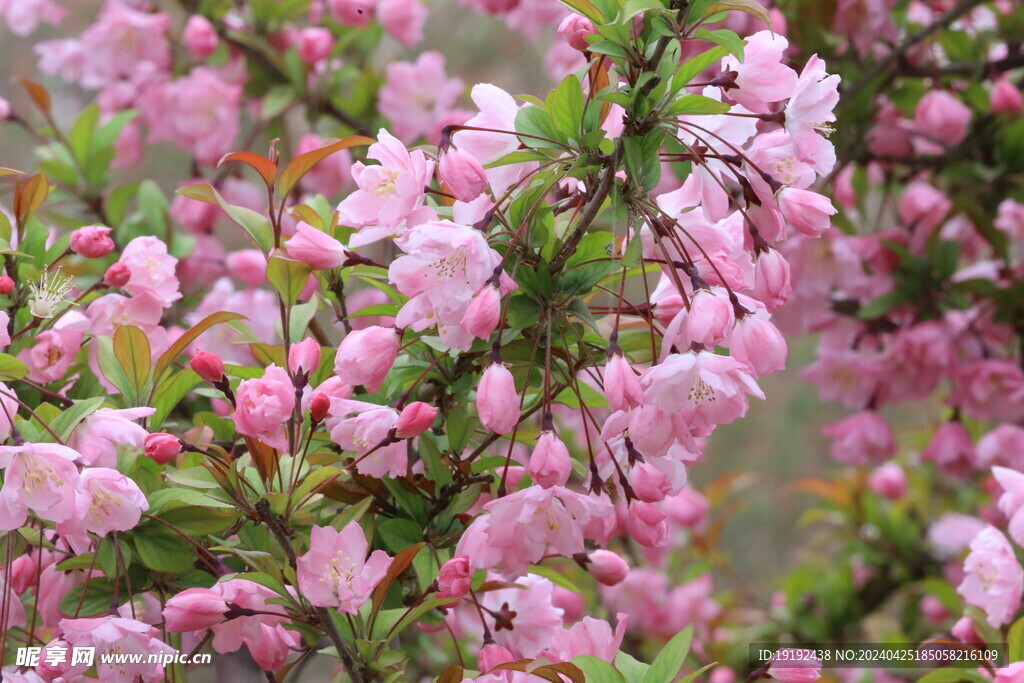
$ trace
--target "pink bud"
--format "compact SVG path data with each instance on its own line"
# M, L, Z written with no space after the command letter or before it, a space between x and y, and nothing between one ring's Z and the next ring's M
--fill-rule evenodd
M788 301L792 293L791 276L789 262L777 251L772 249L760 254L755 263L753 296L764 304L769 312L773 312Z
M309 405L309 411L312 418L318 422L322 422L329 414L331 406L331 401L328 395L322 392L317 392L311 397Z
M321 355L321 348L314 338L307 338L302 341L291 346L289 350L289 368L293 374L299 375L312 373L317 369L320 363Z
M14 280L7 275L0 277L0 294L4 295L8 294L13 291L14 287Z
M803 651L793 648L782 648L774 654L765 675L785 683L813 683L819 679L822 665L821 661L814 657L812 651L808 650ZM779 654L785 652L785 657Z
M607 586L613 586L619 584L628 576L629 566L619 555L611 551L600 549L589 554L589 561L586 565L587 571L600 583Z
M502 664L516 661L518 658L509 650L499 645L493 643L484 646L478 654L478 661L481 671L485 672L489 671Z
M189 588L173 596L167 601L163 611L164 621L167 630L173 632L180 632L204 630L224 622L228 605L222 597L210 589L200 588Z
M88 258L99 258L106 255L116 247L109 235L111 228L100 226L85 226L74 231L70 238L70 247L76 254Z
M479 417L484 427L498 434L507 434L514 430L520 418L520 401L516 390L513 375L503 363L492 363L485 370L478 385L476 403Z
M747 363L758 375L769 374L784 369L788 350L784 337L766 315L746 315L737 322L729 339L730 354L737 360Z
M605 393L612 411L623 411L643 404L643 392L639 381L639 377L630 364L622 355L614 354L608 358L603 380Z
M296 46L300 59L308 65L313 65L328 57L334 45L334 39L329 29L321 27L310 27L300 30Z
M243 249L229 253L225 259L225 263L230 273L249 286L254 287L261 285L266 282L267 259L263 253L256 249Z
M198 59L205 59L216 51L218 44L218 38L216 30L209 20L200 15L192 15L186 24L183 37L185 45L189 52Z
M0 97L0 121L4 121L10 116L11 108L8 100Z
M564 444L550 429L542 432L529 459L528 471L534 482L545 488L564 485L570 476L572 469L572 463L570 455Z
M630 483L637 497L642 501L650 503L662 501L671 490L672 486L666 474L649 463L641 462L633 466L630 478Z
M595 34L596 30L592 22L587 18L577 14L573 13L564 18L558 27L557 32L566 42L570 47L581 52L589 50L589 44L585 38L589 35Z
M690 341L712 347L718 344L727 336L735 322L735 316L733 306L724 290L717 287L711 290L701 289L695 292L690 301L690 308L685 315L686 334Z
M409 404L401 412L396 423L396 435L400 438L409 438L423 433L432 425L439 409L424 402L417 401Z
M951 615L943 603L935 595L925 595L920 602L920 609L922 614L928 622L937 625L944 623Z
M328 10L335 19L346 26L357 28L365 26L372 20L377 0L328 0Z
M38 562L38 558L33 555L21 555L13 560L7 571L6 577L10 587L18 594L22 594L31 587L35 585Z
M907 478L905 472L898 464L889 462L872 471L868 478L868 486L878 495L891 500L901 499L907 493Z
M376 391L383 381L398 355L400 341L397 333L394 329L377 326L372 326L351 333L344 338L338 349L335 361L335 372L342 381L351 385L366 385L370 391Z
M70 677L66 677L71 668L71 657L67 656L72 649L68 642L62 639L56 639L51 641L44 646L39 665L34 670L43 681L53 681L65 677L61 680L70 680ZM50 652L54 656L48 656Z
M470 568L468 556L458 556L444 563L438 573L438 597L445 598L461 597L467 593L470 588L472 574Z
M474 297L459 324L464 331L480 339L488 339L497 327L500 318L501 298L500 293L496 287L487 285Z
M995 81L990 92L990 104L992 112L997 114L1006 113L1016 113L1024 111L1024 97L1019 89L1008 78L1001 78Z
M961 642L966 643L984 643L985 641L982 637L977 634L974 624L971 618L966 616L959 619L954 625L951 630L951 634Z
M108 287L115 288L120 288L126 285L131 278L131 272L129 268L125 263L117 262L110 266L105 273L103 281Z
M197 351L190 359L190 368L205 381L210 383L220 381L225 375L225 368L223 362L217 354L205 351Z
M796 229L806 235L813 237L818 237L831 227L831 216L837 212L828 197L813 191L799 189L790 186L782 187L777 196L779 207L786 220Z
M485 190L488 183L486 175L482 165L475 157L464 151L457 149L450 149L441 155L439 167L439 176L451 194L455 196L459 201L468 202L480 196Z
M965 104L949 92L938 90L932 90L923 96L915 109L914 122L918 133L934 141L947 146L958 145L966 138L968 126L972 117L972 112Z
M665 511L672 521L691 530L700 530L706 523L710 507L708 500L699 492L691 488L684 488L680 493L667 499L665 503Z
M154 433L146 436L144 443L144 447L145 455L162 465L169 462L182 451L180 442L178 438L168 433Z
M659 547L664 544L668 534L668 530L665 513L655 504L638 501L634 501L629 505L628 516L628 526L631 537L645 547Z

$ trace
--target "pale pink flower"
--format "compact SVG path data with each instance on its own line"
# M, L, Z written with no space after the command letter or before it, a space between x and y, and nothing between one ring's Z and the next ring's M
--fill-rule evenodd
M425 51L413 62L391 62L385 69L386 81L378 94L378 107L381 113L391 121L393 133L400 139L410 142L422 137L431 137L438 129L438 124L452 109L462 93L464 86L461 79L447 77L444 56L436 51Z
M315 270L326 270L338 268L345 262L348 257L346 250L341 243L326 233L300 220L296 226L294 235L285 243L285 250L289 258L305 263Z
M169 255L166 244L156 237L144 236L131 240L123 249L119 262L127 266L131 274L129 281L122 287L134 297L149 294L164 307L181 298L179 282L175 274L177 259Z
M955 376L955 388L949 399L950 403L959 407L968 417L981 420L996 420L1008 422L1016 422L1024 418L1024 373L1016 363L1008 360L990 359L977 361L958 370Z
M35 31L40 22L52 25L58 25L66 15L66 10L51 0L0 0L0 14L13 34L20 36L26 36Z
M798 155L802 160L808 161L818 173L825 174L831 171L835 155L832 149L822 151L822 147L833 147L826 139L832 129L829 123L836 121L834 109L839 99L838 88L840 76L827 74L825 62L813 55L808 60L798 79L793 92L785 108L785 128L792 138Z
M755 262L754 281L751 295L764 304L769 312L773 312L786 303L792 294L791 273L789 263L779 252L773 249L759 253Z
M749 365L757 376L770 374L785 368L788 349L785 339L781 333L770 320L768 314L763 308L758 308L754 313L745 315L737 321L728 340L728 348L732 357Z
M198 59L205 59L216 51L219 41L215 28L208 19L201 15L195 14L190 16L186 24L183 36L183 40L187 49Z
M189 588L169 598L166 603L163 611L164 623L167 630L171 632L201 631L224 622L225 614L228 610L228 605L221 595L212 590L204 588Z
M63 328L44 331L35 335L33 346L20 352L17 357L30 369L29 379L44 384L56 381L62 378L73 361L81 345L83 330Z
M1024 571L1016 558L1013 548L1002 533L989 525L977 535L970 545L971 551L964 564L965 577L956 590L968 604L980 608L985 612L989 625L998 628L1009 622L1020 606L1022 593L1024 589Z
M999 465L1020 471L1024 469L1024 428L1010 424L1001 424L988 432L979 439L976 448L978 466L984 468Z
M779 206L785 218L794 228L811 237L818 237L832 226L830 217L838 212L828 198L815 192L788 187L784 187L778 194Z
M693 488L685 487L677 494L666 499L663 508L669 518L675 523L689 529L697 531L702 530L706 525L710 508L710 504L707 498Z
M603 375L603 387L611 409L615 411L621 411L641 405L644 399L639 377L631 365L621 354L611 354L608 359Z
M95 618L61 619L60 626L65 640L73 646L96 648L95 655L98 678L105 681L127 681L140 679L147 682L164 681L164 666L158 662L149 662L149 654L175 654L176 650L159 639L159 630L143 622L118 616L104 616ZM116 658L130 661L104 661L104 656L113 653L137 654L142 655L136 663L127 658Z
M973 443L970 436L960 421L955 419L946 422L936 430L930 442L921 453L921 460L926 461L933 461L941 472L952 476L963 477L968 475L976 465L976 455Z
M932 142L944 146L958 145L966 138L968 126L972 117L971 110L957 98L948 92L941 90L933 90L925 94L918 103L914 115L914 122L918 132Z
M1009 522L1008 531L1011 538L1019 545L1024 545L1024 473L1003 467L996 466L992 468L992 472L1003 492L998 501L998 506Z
M26 443L19 446L0 446L0 468L5 470L4 486L0 490L0 530L10 531L24 525L30 509L43 519L54 522L61 522L70 518L75 512L75 495L79 474L75 464L79 457L77 452L65 446L48 443Z
M272 364L266 368L262 378L245 380L240 383L236 391L236 410L232 415L237 431L241 434L258 439L282 452L288 449L283 423L291 417L295 404L295 390L290 378L284 369Z
M504 364L495 362L489 365L482 375L477 389L476 400L477 412L483 426L499 434L507 434L516 429L520 416L520 402L512 374Z
M1010 663L1005 667L995 669L992 683L1020 683L1024 678L1024 662L1019 661Z
M578 656L587 655L612 663L619 652L626 630L628 619L627 615L619 613L616 617L616 626L613 631L612 626L606 621L587 616L570 628L554 632L550 646L542 653L554 662L567 662Z
M665 338L668 343L663 344L663 357L667 356L673 344L678 349L688 350L693 342L708 347L714 347L724 340L731 330L735 322L734 308L725 289L716 287L709 289L699 289L690 297L690 307L681 310L666 329Z
M335 373L345 383L351 385L365 385L372 392L377 390L397 358L400 341L399 336L394 328L373 326L354 331L343 339L335 358Z
M339 532L331 527L313 526L311 533L309 551L298 558L297 571L299 589L313 605L335 608L344 613L357 614L359 609L369 598L373 590L384 577L393 559L382 550L376 550L367 557L368 545L364 532L357 522L351 522Z
M469 591L472 579L472 571L470 567L469 558L465 556L456 556L442 565L439 571L437 580L438 588L438 597L446 598L463 596Z
M511 133L515 131L515 119L520 107L511 95L491 84L477 84L472 88L471 97L480 112L468 120L464 125L510 132L507 134L469 130L454 133L452 140L456 147L474 156L480 163L485 165L506 155L519 147L519 139ZM500 196L508 187L538 165L534 162L498 166L485 170L494 196Z
M562 610L552 605L555 586L549 579L530 574L514 580L515 586L483 593L479 599L485 609L497 612L505 603L514 615L511 620L511 629L491 629L492 635L499 645L524 657L535 657L550 643L562 624ZM476 623L470 628L479 629L479 620L474 611L470 618L476 617Z
M486 190L488 182L485 171L481 163L474 157L465 151L452 148L441 155L439 167L439 175L446 188L458 201L469 202L478 197Z
M630 484L637 498L644 502L658 502L664 499L672 490L672 486L667 474L650 463L644 462L639 462L632 467L629 478Z
M545 430L540 435L529 459L528 471L533 481L543 487L562 486L566 483L572 471L572 459L564 443L550 430Z
M407 444L396 437L392 440L392 430L396 430L399 413L392 408L353 400L332 398L330 414L333 421L328 423L332 440L344 449L355 453L357 473L378 478L404 476L408 470ZM345 417L353 413L353 417Z
M883 462L896 454L896 442L895 437L887 421L875 411L867 410L855 414L823 428L822 434L831 439L830 454L838 462L854 465Z
M257 610L260 614L238 617L210 627L214 634L212 643L214 650L222 654L235 651L246 645L258 666L267 671L277 671L284 666L291 649L299 646L301 639L298 633L284 628L282 624L292 621L284 613L282 607L267 601L280 598L276 593L260 585L242 578L237 578L215 584L211 589L227 603L248 609Z
M769 104L791 97L796 87L798 78L796 72L782 63L784 51L788 48L788 41L780 35L764 29L747 37L743 62L731 55L724 58L722 62L723 71L737 71L735 82L737 88L728 90L726 94L739 104L754 113L765 113L770 111Z
M403 46L410 47L414 46L422 40L423 28L428 12L427 8L418 0L378 0L376 11L376 19L388 34Z
M797 648L781 648L773 654L769 664L766 675L784 683L812 683L821 677L822 660L818 659L813 650L804 650Z
M656 504L639 501L633 501L628 507L628 528L630 537L642 546L654 548L662 546L666 542L668 534L668 526L666 520L666 515Z
M79 476L75 494L74 513L72 517L57 524L57 531L77 553L86 553L91 546L86 531L102 537L116 531L126 531L135 527L140 520L142 512L148 509L148 502L136 483L116 470L103 467L86 468Z
M0 382L0 442L6 442L11 435L13 422L17 415L20 406L15 394L4 383Z

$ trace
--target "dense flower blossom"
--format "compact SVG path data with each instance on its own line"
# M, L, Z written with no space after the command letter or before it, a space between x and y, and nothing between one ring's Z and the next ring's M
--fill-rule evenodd
M316 526L312 529L309 552L298 558L297 574L299 587L314 605L337 608L341 612L356 614L360 606L368 600L371 592L383 578L392 560L383 550L376 550L367 558L368 545L363 531L357 523L352 522L340 531L327 527Z
M0 496L0 529L11 530L23 526L30 508L40 518L54 522L66 521L75 513L75 492L78 484L79 474L75 464L80 457L77 452L65 446L45 443L29 443L19 446L0 446L0 469L4 470L5 476Z
M256 438L281 451L285 451L288 447L283 424L290 416L295 405L295 392L287 372L282 368L272 365L265 370L262 378L242 381L237 390L237 406L232 418L239 433Z
M391 121L391 131L397 138L411 142L423 136L435 141L434 137L446 115L452 110L464 87L460 78L448 78L445 69L445 57L435 50L421 53L415 62L391 62L386 69L387 81L378 94L378 105L381 113Z
M176 650L160 640L158 629L141 621L117 616L106 616L94 618L62 619L60 625L64 639L73 646L86 646L95 647L97 672L102 680L134 680L138 677L147 682L164 680L164 667L158 658L150 661L149 654L174 654ZM142 654L137 662L129 658L101 657L113 653Z

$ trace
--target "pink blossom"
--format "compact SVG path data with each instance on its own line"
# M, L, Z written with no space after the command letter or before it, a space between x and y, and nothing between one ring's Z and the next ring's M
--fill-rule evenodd
M998 465L1017 470L1024 470L1024 428L1010 424L1000 424L979 439L976 448L978 467L985 468Z
M422 40L422 32L428 11L424 5L417 0L378 0L376 11L377 20L388 34L403 46L410 47L414 46Z
M1010 663L1005 667L995 669L992 683L1018 683L1024 679L1024 662L1019 661Z
M463 91L464 86L461 79L447 77L444 56L436 51L425 51L413 62L392 62L385 68L386 82L378 94L378 107L381 113L390 120L393 133L400 139L410 142L423 137L432 138L439 128L439 124L452 109Z
M409 404L402 410L396 423L396 435L400 438L408 438L419 435L431 427L438 413L438 408L423 402L417 401Z
M351 385L366 385L370 391L376 391L383 381L398 355L400 339L394 328L372 326L361 330L353 331L344 338L338 349L335 361L335 373L345 383Z
M758 376L770 374L785 368L788 349L785 339L781 333L770 321L765 309L758 309L752 314L747 314L737 321L728 340L728 347L733 358L748 364Z
M175 458L182 450L181 440L173 435L168 433L154 433L146 435L144 443L144 451L145 455L161 465L166 464Z
M448 191L459 201L469 202L481 195L486 189L488 183L484 168L478 160L467 152L457 149L451 149L441 155L439 170L440 177Z
M13 421L16 417L20 406L15 394L4 383L0 382L0 442L6 442L12 432Z
M989 94L989 99L991 111L996 114L1017 113L1024 111L1024 97L1019 88L1012 83L1007 77L995 79Z
M199 350L190 359L190 368L206 382L220 382L225 376L225 367L223 362L217 354Z
M719 344L730 332L735 322L734 310L727 293L723 288L716 287L711 289L697 289L690 299L690 307L682 309L666 330L666 339L672 342L664 346L669 347L673 344L679 349L688 349L692 343L713 347ZM667 348L663 348L663 355L667 355Z
M628 621L627 614L616 614L617 623L614 629L607 621L587 616L570 628L556 631L552 638L551 645L543 652L554 662L567 662L578 656L587 655L612 663L619 652L625 634Z
M186 23L183 37L184 43L189 52L198 59L205 59L210 56L216 51L219 40L215 29L208 19L198 14L191 15Z
M970 436L960 421L955 419L946 422L935 432L930 442L921 453L921 460L934 462L941 473L959 477L967 476L976 465L977 460L973 443Z
M0 446L0 469L6 470L0 497L0 530L10 531L24 525L30 509L43 519L54 522L61 522L70 518L75 512L75 496L79 475L75 462L79 459L79 453L65 446L47 443L26 443L19 446Z
M788 262L778 251L770 249L759 254L755 262L755 272L752 296L762 302L769 312L773 312L786 303L790 298L792 291L790 266Z
M133 421L152 415L156 409L146 407L122 409L101 408L89 415L77 425L68 441L68 446L80 453L80 463L97 467L116 468L118 449L133 449L140 452L143 448L147 434L146 430Z
M808 236L817 237L830 228L831 224L830 216L834 215L837 211L828 198L815 192L788 187L784 187L779 193L778 198L780 208L787 221L795 228Z
M295 404L295 390L287 373L284 369L272 364L266 368L262 378L245 380L240 383L236 391L236 411L231 415L237 430L240 434L256 438L282 452L288 449L283 423L291 417Z
M520 402L512 374L503 363L496 362L489 365L482 375L477 390L476 404L478 415L484 427L500 434L506 434L514 431L520 418Z
M62 619L60 625L65 640L73 646L96 648L95 660L100 680L134 680L138 677L147 682L164 681L164 667L158 660L155 664L149 661L149 654L173 654L177 651L160 640L158 629L137 620L114 616L105 616L96 618ZM113 653L141 654L139 662L123 661L104 661L104 656Z
M328 234L300 220L296 225L295 234L286 242L285 249L289 258L305 263L315 270L327 270L340 267L348 257L344 246Z
M168 254L166 244L154 236L142 236L132 240L124 247L119 262L130 270L130 279L121 287L133 296L150 295L164 307L181 298L178 279L175 274L176 259Z
M292 345L289 351L288 361L289 369L293 375L304 375L308 377L309 374L316 371L319 366L321 357L321 349L316 340L310 337Z
M603 376L603 387L611 409L617 411L621 411L641 405L643 401L643 393L638 375L630 364L621 354L611 354L608 359Z
M572 471L572 461L568 450L563 442L550 430L545 430L540 435L530 457L528 470L533 481L545 488L549 488L553 486L563 486L567 481Z
M505 604L514 615L511 619L510 628L490 629L497 644L524 657L534 657L540 654L543 648L549 645L562 623L562 610L552 605L555 586L549 579L531 574L514 580L515 586L483 593L480 598L481 606L488 610L497 611ZM478 616L474 628L479 628Z
M361 474L380 478L405 476L408 470L407 444L396 438L392 439L392 430L396 430L399 414L393 408L344 399L332 399L330 413L335 422L329 423L331 439L345 450L354 451L357 464L355 470ZM353 413L353 417L345 417Z
M57 531L77 553L86 553L91 547L86 531L103 537L114 531L126 531L136 527L141 517L141 513L149 508L146 498L135 482L115 470L103 467L92 467L83 471L79 477L76 489L73 516L57 524Z
M596 30L592 22L588 19L578 14L572 13L565 17L559 25L557 31L570 47L581 52L589 50L589 44L586 38L589 35L596 34Z
M44 384L56 381L62 378L73 361L81 345L83 334L82 330L65 328L49 330L39 333L34 338L35 344L19 353L18 357L30 370L29 379Z
M372 591L384 577L393 559L382 550L376 550L367 558L368 544L362 529L357 522L351 522L339 532L331 527L314 526L311 532L310 550L298 558L297 573L299 587L305 597L316 606L336 608L343 613L357 614L359 609L369 598Z
M629 505L628 516L628 527L630 536L641 545L647 547L660 547L667 541L668 529L665 513L657 505L640 501L634 501Z
M0 15L7 24L12 33L19 36L26 36L35 31L40 22L52 25L58 25L66 15L66 10L51 0L0 0Z
M996 420L1010 422L1017 422L1024 418L1024 373L1017 364L1008 360L990 359L977 361L958 370L955 376L955 388L948 401L960 408L968 417L981 420Z
M472 575L468 556L456 556L442 565L439 571L437 582L438 586L438 597L446 598L463 596L470 590Z
M515 119L520 107L511 95L491 84L477 84L472 88L471 97L480 112L468 120L464 125L510 132L515 131ZM502 157L518 148L520 143L515 135L473 130L464 130L455 133L452 140L456 147L474 156L480 163L485 165ZM485 171L491 188L495 196L500 196L508 187L538 165L534 162L498 166Z
M896 454L896 444L895 437L887 421L875 411L868 410L857 413L825 427L822 430L823 435L833 440L830 446L830 455L839 462L854 465L883 462Z
M308 65L314 65L329 56L334 45L334 40L330 29L322 27L307 27L299 30L296 45L297 51L301 60Z
M487 285L473 298L459 323L460 327L467 333L479 339L488 339L497 327L499 323L501 310L501 293L498 288L492 285Z
M723 71L736 71L735 83L738 88L728 90L726 94L739 104L754 113L765 113L771 110L768 104L788 98L792 95L797 84L797 74L782 62L784 52L788 46L788 41L780 35L764 29L747 37L742 63L733 56L726 56L722 62Z
M970 552L964 564L965 576L957 591L964 599L967 604L975 606L984 611L990 626L997 629L1010 621L1020 606L1022 592L1024 588L1024 570L1017 560L1013 549L1003 534L990 525L980 532L970 545Z
M813 650L804 650L796 648L781 648L773 654L766 672L767 676L785 683L812 683L821 677L822 661L818 659Z
M629 567L625 560L614 552L603 549L599 549L589 553L585 562L587 572L600 583L607 586L613 586L622 582L629 575Z
M290 621L279 605L269 604L268 600L280 598L273 591L253 582L240 578L236 578L216 584L210 589L227 603L246 609L257 610L260 614L238 617L210 627L214 634L212 645L217 652L222 654L235 651L246 645L256 663L265 671L277 671L285 665L291 648L299 647L300 637L296 632L285 629L282 624Z
M692 530L699 531L705 527L710 509L710 504L707 498L693 488L685 487L677 494L666 499L663 508L669 518L675 523Z
M838 88L840 76L826 74L826 63L813 54L808 60L796 83L785 109L785 128L792 138L799 158L809 162L818 173L823 174L830 172L835 161L835 153L826 137L832 130L828 124L836 120L834 109L839 99Z
M648 462L639 462L633 466L629 479L634 492L639 500L650 503L662 501L672 491L672 486L667 474Z
M902 467L895 463L890 462L882 465L872 471L868 477L868 486L877 494L888 499L897 500L905 496L907 492L907 477Z
M1024 545L1024 473L1003 467L996 466L992 468L992 472L1003 492L998 501L999 509L1009 521L1008 534L1019 545Z
M327 0L328 9L333 17L344 25L357 28L364 27L372 20L377 0Z
M175 632L196 631L205 630L213 626L224 622L228 606L222 596L213 590L202 588L189 588L175 595L168 599L163 611L164 623L168 631Z
M113 229L101 226L85 226L74 231L70 238L70 248L77 254L87 258L99 258L105 255L115 248L115 244L109 234Z
M925 94L918 103L914 115L914 122L918 132L933 142L946 146L958 145L966 138L968 126L972 117L971 110L957 98L948 92L940 90L933 90Z
M302 186L330 198L335 197L341 190L352 182L352 157L348 149L333 153L315 165L303 178L301 182ZM297 143L295 151L296 156L323 148L330 143L315 133L307 133Z

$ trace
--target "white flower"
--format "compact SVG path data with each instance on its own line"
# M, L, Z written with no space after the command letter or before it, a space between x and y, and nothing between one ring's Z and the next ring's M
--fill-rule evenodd
M58 305L63 302L67 294L71 289L71 278L65 275L59 270L50 277L45 269L41 274L39 284L28 283L33 295L29 303L29 308L34 317L41 318L52 318L56 312Z

